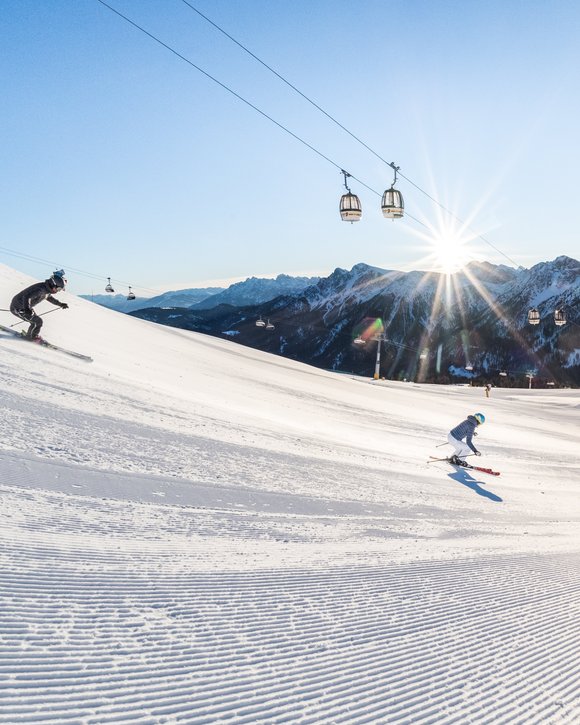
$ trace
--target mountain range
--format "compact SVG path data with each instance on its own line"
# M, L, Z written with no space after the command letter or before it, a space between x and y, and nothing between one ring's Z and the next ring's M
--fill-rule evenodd
M580 262L564 255L526 269L475 261L453 275L416 271L407 273L381 269L361 262L348 271L340 268L293 294L283 294L266 301L256 300L246 305L225 304L225 292L213 298L222 302L209 308L210 297L191 309L142 309L132 314L144 319L222 337L227 336L239 343L331 370L375 375L378 341L381 347L378 377L434 382L447 382L473 379L513 385L528 384L527 374L535 375L536 383L580 385ZM562 327L555 325L553 313L556 308L565 310L569 321ZM538 308L541 324L532 327L527 321L529 308ZM270 321L270 328L255 323Z
M272 279L252 277L224 288L216 287L186 289L166 292L151 298L136 298L131 300L125 295L115 294L81 295L83 298L117 311L127 313L146 308L170 308L179 307L183 308L208 309L223 304L227 304L238 307L258 304L269 301L281 295L300 294L306 287L316 284L320 277L297 277L281 274Z
M145 308L158 307L179 307L188 308L224 291L221 287L211 287L207 288L193 288L166 292L151 298L136 297L130 300L126 294L115 294L79 295L83 298L113 310L126 313Z
M319 282L320 277L294 277L280 273L275 279L251 277L242 282L236 283L224 290L190 306L190 308L197 310L208 309L224 304L239 307L264 303L284 295L299 295L307 288Z

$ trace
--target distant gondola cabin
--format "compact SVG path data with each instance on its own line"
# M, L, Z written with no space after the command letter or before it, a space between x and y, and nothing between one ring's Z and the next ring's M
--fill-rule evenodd
M556 309L554 313L554 321L557 326L561 326L566 324L566 315L564 310L562 309Z
M539 311L535 308L531 308L528 312L528 323L532 325L538 325L540 322L540 315Z

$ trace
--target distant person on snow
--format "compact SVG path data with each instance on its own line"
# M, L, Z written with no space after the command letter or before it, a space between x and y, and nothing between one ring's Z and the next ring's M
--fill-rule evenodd
M448 435L448 443L452 445L455 450L455 454L450 457L450 462L457 465L461 465L464 463L463 458L472 452L477 456L481 456L481 452L476 449L472 442L473 436L477 435L476 428L485 422L485 416L481 413L475 413L474 415L470 415L462 422L451 430Z
M39 333L43 323L42 318L35 313L33 308L41 302L45 300L63 309L68 309L68 304L57 300L52 295L65 288L66 282L64 270L60 270L53 273L51 277L43 282L36 283L19 292L12 300L10 307L11 313L23 320L30 323L30 327L24 336L28 339L35 340L39 338Z
M485 392L486 398L488 398L490 397L491 389L491 383L490 385L489 383L485 385Z

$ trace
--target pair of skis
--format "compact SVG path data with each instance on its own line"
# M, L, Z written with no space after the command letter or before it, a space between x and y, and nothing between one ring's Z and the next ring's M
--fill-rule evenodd
M439 461L444 461L450 463L451 465L455 465L480 472L495 476L499 476L500 472L495 471L489 468L471 465L471 464L465 462L457 463L452 463L449 458L438 458L434 456L430 456L431 460L427 462L429 463Z
M38 344L46 348L58 351L72 357L88 362L92 362L93 360L90 356L55 345L47 341L40 337L32 340L30 340L21 332L0 324L0 330L11 334L18 338L34 343Z

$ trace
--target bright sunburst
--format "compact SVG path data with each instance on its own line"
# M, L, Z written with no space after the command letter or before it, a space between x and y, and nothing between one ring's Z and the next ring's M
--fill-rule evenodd
M461 235L458 230L448 229L441 229L434 232L431 241L430 257L432 257L434 271L438 271L447 274L451 274L463 268L472 258L466 247L467 242L469 241L467 237Z
M465 225L460 226L454 219L445 219L440 215L435 224L429 223L424 225L427 229L413 232L424 242L425 257L420 260L420 264L429 271L442 273L450 275L464 268L466 264L474 259L470 245L477 235L467 229Z

